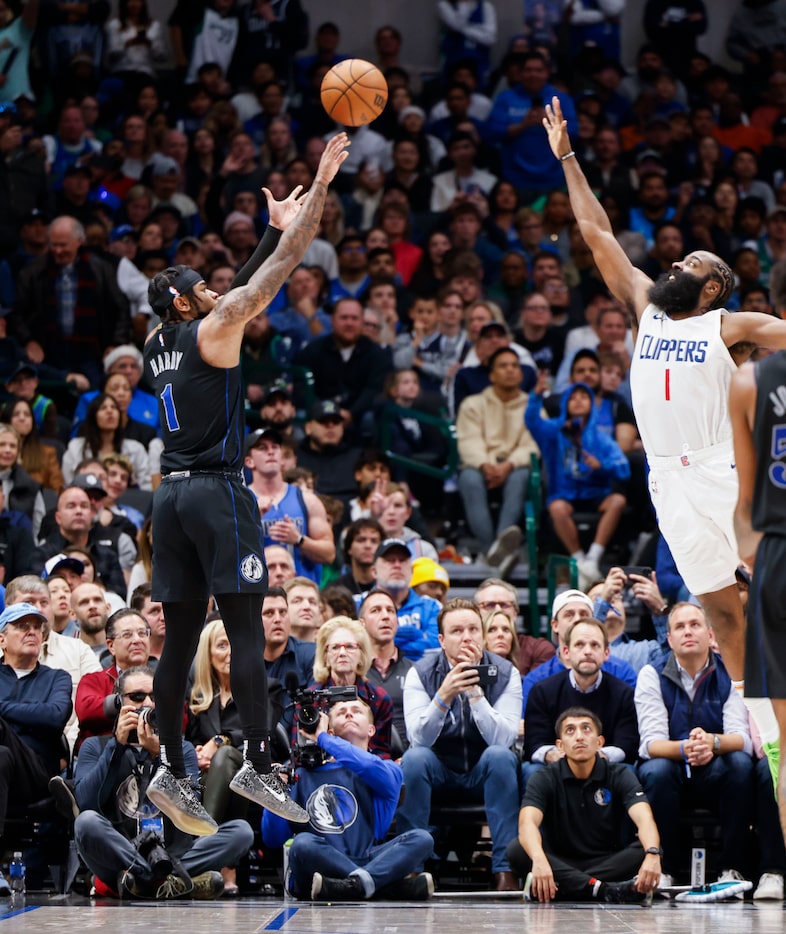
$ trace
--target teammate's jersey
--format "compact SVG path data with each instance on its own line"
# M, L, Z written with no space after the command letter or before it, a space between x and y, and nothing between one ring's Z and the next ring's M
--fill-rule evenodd
M760 532L786 535L786 352L781 351L755 362L755 373L757 392L752 435L758 454L752 508L752 527Z
M721 336L720 325L725 309L716 309L699 316L674 320L650 303L641 316L630 372L630 384L636 421L647 455L665 457L683 455L690 451L698 451L730 440L732 435L728 407L729 382L736 366Z
M227 369L214 367L202 360L197 344L198 320L161 326L146 343L144 353L146 382L153 387L158 401L164 448L161 458L162 472L196 469L209 470L238 470L242 469L245 420L240 366Z

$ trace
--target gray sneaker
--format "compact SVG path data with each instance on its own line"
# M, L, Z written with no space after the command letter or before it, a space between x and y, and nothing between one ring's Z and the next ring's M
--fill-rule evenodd
M161 766L148 785L146 795L180 830L187 834L197 836L205 836L213 834L217 831L218 825L198 800L187 779L177 779L168 768Z
M291 799L288 788L274 772L264 774L257 772L249 760L246 760L241 768L232 779L229 786L231 790L289 821L297 823L309 823L308 813Z
M489 565L493 567L498 567L504 560L508 556L516 552L520 545L522 536L521 529L516 525L511 525L502 531L492 544L487 553L486 558Z

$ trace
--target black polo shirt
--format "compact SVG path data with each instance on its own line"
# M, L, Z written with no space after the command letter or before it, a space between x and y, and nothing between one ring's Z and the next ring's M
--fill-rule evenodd
M564 758L535 772L529 780L522 806L532 806L538 808L544 816L541 826L545 849L566 859L591 859L618 851L625 845L623 833L629 808L634 804L648 801L632 769L622 764L611 763L598 755L593 771L588 779L575 778Z

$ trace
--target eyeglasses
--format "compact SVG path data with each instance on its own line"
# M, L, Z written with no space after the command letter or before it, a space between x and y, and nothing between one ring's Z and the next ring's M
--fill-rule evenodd
M135 639L145 639L149 637L150 633L150 629L138 629L136 630L127 630L110 637L114 641L118 641L129 642Z
M499 609L503 611L509 611L515 608L515 604L510 601L486 601L482 603L478 603L479 608L484 611L489 611L495 609Z
M23 632L28 632L31 630L41 631L43 628L43 621L39 619L21 619L8 624L12 626L16 629Z
M153 692L147 692L139 690L140 691L124 692L122 696L128 698L133 702L138 704L143 702L147 698L154 700Z
M360 650L360 645L357 643L335 643L327 646L327 652L333 654L337 654L343 650L348 653Z

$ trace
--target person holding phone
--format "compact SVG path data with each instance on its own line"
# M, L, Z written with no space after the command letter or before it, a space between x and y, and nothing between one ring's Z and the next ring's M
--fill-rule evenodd
M401 760L407 794L396 818L399 831L428 828L433 795L464 803L483 801L492 839L492 867L497 891L517 890L519 886L505 854L507 843L515 836L518 807L518 763L511 747L518 735L521 706L521 678L516 668L507 660L484 651L481 612L474 602L459 597L447 602L438 616L440 653L429 652L408 672L404 685L404 714L410 746ZM497 679L482 687L477 665L496 665Z

